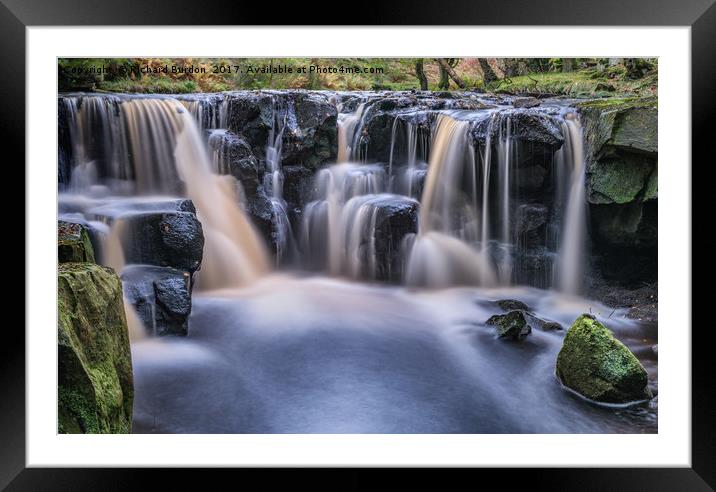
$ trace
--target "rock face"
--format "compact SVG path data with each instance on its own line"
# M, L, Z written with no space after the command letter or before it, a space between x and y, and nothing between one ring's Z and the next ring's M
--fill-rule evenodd
M126 263L150 264L160 266L169 266L187 271L192 273L199 268L202 260L204 240L201 223L197 219L195 214L190 212L154 212L133 214L122 219L126 225L122 235L122 244Z
M284 126L282 153L283 162L287 164L300 164L312 170L335 159L337 151L336 107L330 103L327 94L296 90L292 91L241 91L228 95L228 127L232 132L243 137L251 147L254 154L261 160L265 159L266 148L271 130Z
M112 270L92 263L60 263L58 274L58 371L58 433L131 433L133 394L132 363L120 280Z
M93 249L87 228L80 224L58 221L58 260L60 263L73 262L95 262Z
M599 100L580 104L579 108L584 126L588 164L588 195L596 268L608 279L630 279L636 283L653 281L656 270L658 197L657 140L657 104L656 99L615 100Z
M557 375L564 385L591 400L607 403L626 403L648 399L653 396L647 385L647 373L643 367L631 351L612 335L610 331L590 315L585 314L577 318L567 333L557 359L556 370Z
M167 335L188 335L188 318L191 312L191 273L167 267L160 267L149 265L129 265L123 269L121 276L126 300L133 306L138 316L150 335L162 336Z
M495 315L489 318L486 323L489 325L494 325L496 328L498 337L514 340L521 340L531 333L531 327L526 321L524 312L518 310L514 310L504 315Z

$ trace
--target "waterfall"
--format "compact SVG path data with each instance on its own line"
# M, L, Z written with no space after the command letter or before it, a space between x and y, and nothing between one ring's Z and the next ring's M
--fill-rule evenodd
M266 172L264 176L264 189L269 191L269 197L272 208L276 250L276 262L278 267L293 247L293 233L287 211L287 205L283 197L283 190L284 176L282 166L282 149L284 132L287 125L287 121L291 108L286 106L283 112L278 110L276 98L272 98L272 124L269 132L266 150Z
M297 266L352 278L383 279L387 273L392 279L420 286L525 284L578 294L582 285L586 239L585 159L582 130L576 115L569 109L551 107L530 110L501 107L470 110L449 109L453 103L435 110L409 106L392 113L389 128L369 126L372 117L384 114L377 95L361 95L352 112L338 112L338 162L314 173L312 197L300 176L302 210L289 210L284 194L296 202L296 189L284 190L283 141L299 131L294 100L271 91L265 117L267 129L264 160L258 155L260 182L254 182L247 198L229 163L229 148L243 148L253 160L256 143L227 131L233 95L219 94L168 96L89 95L60 97L62 123L65 127L63 190L87 197L153 195L186 195L193 200L206 237L204 261L198 280L201 289L242 285L266 273L270 262L252 223L239 206L240 202L270 215L269 241L274 246L276 267L286 266L288 258ZM534 153L523 126L531 117L550 122L560 145L548 143ZM401 223L394 238L390 213L417 213L419 198L418 226ZM540 196L526 190L536 169L556 185L540 187ZM386 162L364 163L370 138ZM535 210L542 215L531 230L521 229ZM366 134L368 128L385 132L380 138ZM213 153L206 151L206 133Z
M338 162L341 163L357 157L357 152L360 142L360 130L362 126L361 122L364 116L365 104L361 102L354 113L339 113L338 120Z
M585 158L582 129L581 124L573 113L568 113L562 124L565 141L563 147L558 152L557 158L567 177L568 191L560 248L558 286L564 292L574 294L580 293L583 282L583 274L587 205L585 197L586 190L585 179Z
M475 182L475 156L470 134L471 122L455 120L446 114L440 114L436 124L425 186L421 200L420 227L418 235L414 242L408 262L406 282L410 285L423 285L431 287L444 287L458 284L491 285L495 283L495 274L485 256L479 253L471 244L477 237ZM467 195L463 189L464 182L468 182Z
M254 280L268 271L268 258L263 245L254 227L239 205L239 199L235 190L235 181L230 176L220 176L212 173L209 155L194 119L186 110L178 112L183 127L176 138L176 147L174 154L177 169L185 182L187 196L191 198L197 210L197 216L202 224L205 241L202 269L199 273L198 285L204 289L211 289L241 286Z
M374 241L377 212L380 206L397 197L384 193L386 178L384 170L380 166L351 163L343 163L334 165L320 171L316 177L317 199L307 204L304 215L302 234L302 249L310 265L337 275L348 275L355 278L365 277L374 278L375 252Z
M77 193L87 191L99 186L109 187L108 193L128 193L128 182L137 194L179 193L189 196L195 205L205 238L204 257L198 279L199 288L208 289L241 286L268 272L268 258L261 240L253 225L240 207L241 185L230 176L219 176L215 172L196 118L201 117L200 105L195 101L187 105L173 98L147 98L102 96L64 98L72 148L73 164L70 190ZM116 236L123 234L123 222L120 217L114 223L109 235L107 249L107 262L120 272L124 264L120 243Z

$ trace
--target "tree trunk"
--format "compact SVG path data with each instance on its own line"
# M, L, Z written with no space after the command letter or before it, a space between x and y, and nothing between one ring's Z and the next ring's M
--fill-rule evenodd
M491 83L498 80L498 78L493 70L485 58L478 58L478 62L482 71L484 85L492 84Z
M445 90L449 89L449 77L448 73L442 65L439 66L440 72L440 81L438 85L439 90L440 89Z
M420 58L416 60L415 67L415 74L419 81L421 90L428 90L428 81L424 71L424 59Z
M446 59L442 58L438 58L437 60L441 68L441 71L445 71L460 88L465 89L467 88L467 84L462 80L449 63Z
M574 59L572 58L562 58L562 72L572 72L574 68Z

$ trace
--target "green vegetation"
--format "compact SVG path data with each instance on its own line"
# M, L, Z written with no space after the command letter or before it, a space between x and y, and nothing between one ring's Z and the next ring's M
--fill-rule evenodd
M228 58L224 59L204 58L138 58L134 59L60 59L58 65L59 91L97 91L143 93L169 93L214 92L244 89L410 90L424 87L430 90L474 90L510 94L558 95L578 97L603 97L657 94L657 61L652 59L540 59L448 58L444 59L392 58Z

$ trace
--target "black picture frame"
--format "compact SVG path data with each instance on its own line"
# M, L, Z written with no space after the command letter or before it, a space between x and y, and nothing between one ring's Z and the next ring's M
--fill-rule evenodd
M321 0L309 4L262 4L244 5L226 0L189 1L131 0L97 2L89 0L0 0L0 66L5 74L0 79L3 107L0 113L0 123L5 163L25 161L25 103L27 95L25 89L26 57L25 26L86 25L243 25L255 22L274 25L301 22L309 25L354 24L414 25L653 26L690 26L692 47L692 161L706 167L712 166L713 152L708 122L716 113L716 7L713 0L556 0L426 1L419 4L406 0L398 0L389 5L373 0L359 3L349 10ZM474 474L490 475L504 485L514 481L527 483L531 489L578 490L712 490L716 487L716 419L712 404L714 395L712 353L714 330L710 325L698 326L694 317L692 324L692 468L669 469L657 468L570 469L462 470L451 478L474 480ZM145 486L151 470L111 469L25 469L25 337L22 331L6 323L0 358L0 436L0 487L10 490L130 490ZM354 470L337 482L324 475L320 481L343 489L376 484L371 472ZM692 211L709 210L707 180L694 180L692 175ZM164 470L159 472L164 488L188 486L185 470ZM700 273L711 278L713 262L693 251L692 262L699 257ZM706 306L709 289L693 289L692 306ZM303 478L315 485L315 480L300 472L291 477L291 486L300 486ZM223 481L231 471L212 471L212 478ZM425 485L431 484L420 470L410 473ZM687 332L688 326L662 327ZM712 249L714 241L708 238L704 244ZM268 486L275 479L262 479Z

